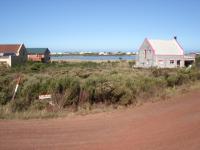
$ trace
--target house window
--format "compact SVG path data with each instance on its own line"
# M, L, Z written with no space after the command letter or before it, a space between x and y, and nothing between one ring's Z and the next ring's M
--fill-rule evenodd
M170 60L170 64L174 64L174 60Z

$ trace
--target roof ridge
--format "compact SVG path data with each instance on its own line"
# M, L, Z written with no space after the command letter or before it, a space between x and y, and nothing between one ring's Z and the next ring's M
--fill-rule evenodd
M154 41L174 41L176 39L167 39L169 40L165 39L167 40L161 39L149 39L147 40Z

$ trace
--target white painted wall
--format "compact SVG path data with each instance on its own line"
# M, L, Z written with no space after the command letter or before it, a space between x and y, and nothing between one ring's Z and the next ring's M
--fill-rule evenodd
M152 67L165 68L171 68L184 67L184 55L155 55L154 51L151 46L148 42L149 41L145 40L139 50L138 53L136 60L136 67L148 68ZM177 61L179 61L180 59L180 66L177 65ZM170 63L170 61L174 61L174 63ZM146 58L145 55L145 49L146 51Z
M138 53L136 61L136 66L141 67L147 68L152 67L156 65L155 62L155 57L153 49L151 47L146 40L145 40L141 47L140 48L138 52ZM146 52L146 57L145 54L145 50Z
M1 56L0 59L0 63L3 64L8 64L6 65L11 66L12 64L12 63L11 59L12 61L11 56Z
M157 55L156 58L157 67L162 68L171 68L184 67L184 56L169 55L170 56ZM178 66L177 61L180 61L180 66ZM174 63L170 63L170 61L174 61ZM162 62L164 63L161 63Z

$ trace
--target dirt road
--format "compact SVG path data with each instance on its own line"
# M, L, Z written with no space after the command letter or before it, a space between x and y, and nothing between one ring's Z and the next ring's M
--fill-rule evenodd
M8 121L0 120L0 149L5 150L9 149L20 150L40 149L53 150L111 150L200 150L200 91L197 90L178 97L166 101L153 103L148 103L142 106L132 109L122 110L106 113L101 113L93 115L68 117L63 119L41 120L32 120L24 121L16 120Z

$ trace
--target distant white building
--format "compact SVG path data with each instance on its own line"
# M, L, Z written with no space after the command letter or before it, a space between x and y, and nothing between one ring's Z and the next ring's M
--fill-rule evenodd
M81 52L78 54L83 55L85 54L85 52Z
M99 52L99 55L108 55L108 52Z
M126 55L131 55L133 53L131 52L126 52Z
M177 41L176 37L175 39L169 40L155 40L145 39L143 43L139 49L138 54L136 60L136 67L142 67L147 68L151 67L168 68L184 67L185 65L185 60L184 51L183 49ZM192 58L190 58L189 63L193 63L195 59L194 57Z

